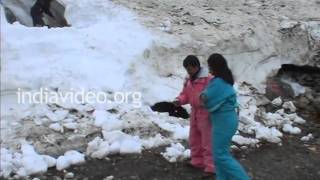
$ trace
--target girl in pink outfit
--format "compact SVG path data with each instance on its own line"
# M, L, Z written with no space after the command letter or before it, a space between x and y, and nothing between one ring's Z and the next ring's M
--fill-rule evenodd
M203 106L199 96L204 89L205 89L212 77L206 70L200 66L200 63L197 57L192 55L188 55L183 62L183 66L184 66L189 76L185 81L183 89L179 96L178 96L174 102L174 104L178 106L186 104L190 104L192 108L191 116L189 142L190 147L191 151L191 165L194 167L203 169L207 173L215 173L215 168L213 163L211 140L211 125L209 119L209 113Z

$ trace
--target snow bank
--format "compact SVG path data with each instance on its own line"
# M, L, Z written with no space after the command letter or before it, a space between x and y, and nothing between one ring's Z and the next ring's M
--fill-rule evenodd
M2 63L1 90L16 90L17 88L32 89L38 89L41 87L47 87L63 89L75 88L113 90L121 90L127 78L126 73L132 63L136 58L141 57L144 51L151 43L153 36L139 24L135 19L135 15L127 10L115 5L110 1L104 1L100 0L88 1L84 0L70 1L66 1L66 16L72 27L47 29L46 27L36 28L30 28L17 24L10 25L5 20L1 19L1 33L3 38L1 40Z

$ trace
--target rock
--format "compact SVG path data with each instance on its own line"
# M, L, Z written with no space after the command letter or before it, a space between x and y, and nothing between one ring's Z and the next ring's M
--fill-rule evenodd
M256 100L257 102L257 104L256 102L257 106L262 106L266 105L270 103L270 100L268 99L264 96L257 96Z
M305 94L305 96L308 100L313 101L314 99L313 95L311 90L307 90Z
M310 147L308 148L310 151L317 152L317 148L315 147Z
M64 131L63 125L62 127L59 123L53 123L48 127L51 129L57 132L59 132L63 133Z
M306 108L310 103L310 102L306 97L302 96L302 98L301 96L297 102L297 106L299 106L301 108Z
M70 179L74 178L74 173L70 172L69 172L65 174L64 178L66 179Z
M291 112L296 112L296 108L292 101L287 101L289 102L285 102L283 105L283 108L289 110Z
M54 176L53 179L54 180L61 180L63 179L58 176Z
M130 176L129 179L136 180L141 179L137 176Z
M277 97L279 98L275 98L271 103L275 106L281 106L282 105L282 101L281 97Z
M320 113L320 97L319 97L313 101L313 105L315 109L317 112L318 113Z
M240 148L243 150L247 150L249 148L246 146L241 146Z
M18 175L14 175L12 179L20 179L20 176Z
M103 179L104 180L113 180L114 178L114 176L110 175L112 176L109 176Z

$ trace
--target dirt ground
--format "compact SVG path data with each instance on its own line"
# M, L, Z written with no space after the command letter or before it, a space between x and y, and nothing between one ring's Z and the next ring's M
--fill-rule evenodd
M305 125L301 126L303 133L295 136L286 135L283 139L282 145L265 143L257 149L250 149L232 152L246 169L253 180L318 180L320 176L320 125L318 119L313 119L313 121L309 120ZM65 179L67 173L72 172L75 176L70 179L98 180L107 179L108 176L113 176L113 180L186 180L209 179L215 179L214 176L208 177L199 170L187 166L187 161L175 163L168 163L159 153L163 152L165 147L158 147L160 148L145 151L141 154L137 155L115 155L103 160L90 159L84 164L70 167L64 171L58 171L54 169L50 169L46 174L38 176L30 177L30 179L36 177L40 179L56 180ZM299 139L309 133L313 133L314 139L305 143Z

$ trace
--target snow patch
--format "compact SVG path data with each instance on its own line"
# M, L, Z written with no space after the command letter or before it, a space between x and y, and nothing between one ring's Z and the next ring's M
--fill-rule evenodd
M161 153L162 156L167 160L172 163L175 162L180 161L182 160L190 157L190 149L185 149L185 148L182 144L178 143L172 143L170 147L167 147L165 152Z
M68 151L62 156L58 157L56 164L56 169L60 171L61 170L65 169L71 166L71 165L75 165L80 164L85 162L85 158L84 154L78 152L78 151L70 150L72 151Z

